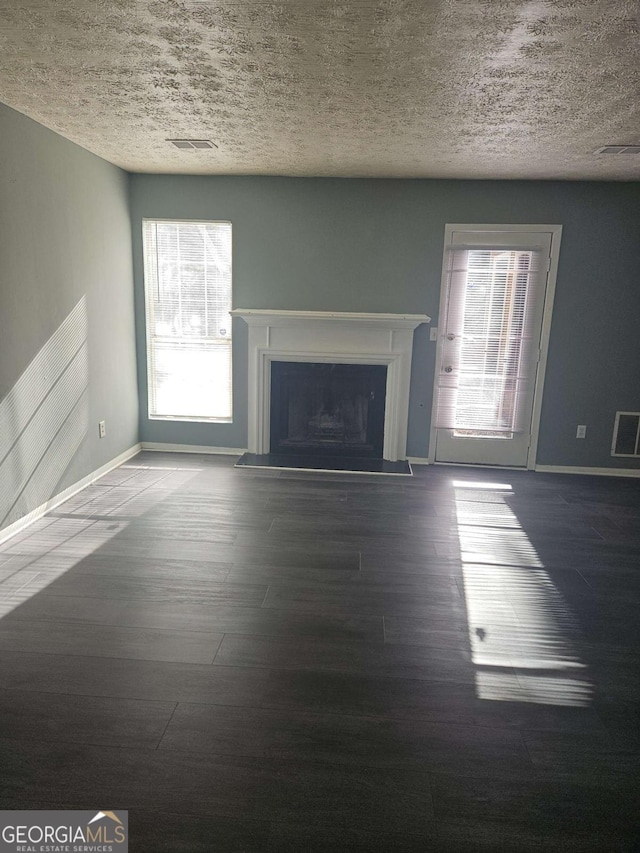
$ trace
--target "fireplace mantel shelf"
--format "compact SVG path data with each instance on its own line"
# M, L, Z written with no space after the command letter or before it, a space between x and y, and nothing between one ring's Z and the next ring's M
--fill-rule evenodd
M236 308L231 311L232 316L243 318L248 325L264 326L269 325L285 325L302 321L320 321L324 320L363 323L399 329L414 329L420 324L430 322L430 317L425 314L406 314L384 313L309 311L262 309L248 309Z

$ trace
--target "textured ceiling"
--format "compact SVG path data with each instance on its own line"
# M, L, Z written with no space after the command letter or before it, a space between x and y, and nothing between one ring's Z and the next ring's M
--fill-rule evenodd
M640 25L638 0L351 0L292 0L276 3L240 0L0 0L0 100L128 171L185 173L490 178L640 179L640 155L593 155L604 143L640 143ZM180 152L165 141L167 137L210 138L218 148Z

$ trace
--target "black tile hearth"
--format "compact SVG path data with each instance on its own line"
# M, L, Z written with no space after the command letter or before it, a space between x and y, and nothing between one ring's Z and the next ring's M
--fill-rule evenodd
M246 452L236 461L236 467L288 469L315 471L356 472L362 473L412 476L411 466L406 460L395 462L375 458L340 456L289 455L279 454L255 454Z
M326 853L516 853L564 851L627 853L638 849L640 780L640 651L637 613L640 606L640 481L418 466L411 477L356 476L352 471L308 471L274 467L236 467L230 457L142 453L0 547L0 799L3 808L128 808L131 850L137 853Z

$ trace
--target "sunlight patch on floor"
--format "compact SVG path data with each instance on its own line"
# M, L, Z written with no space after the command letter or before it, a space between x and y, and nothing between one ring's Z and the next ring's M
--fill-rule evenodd
M591 684L585 677L586 666L578 652L580 629L576 619L545 569L538 553L508 503L513 491L509 483L481 483L453 481L454 494L472 660L477 669L475 675L477 696L482 699L576 706L589 705L592 692Z
M0 619L36 595L124 530L134 518L138 518L197 473L197 468L182 469L139 467L129 464L126 468L122 466L77 494L0 546Z

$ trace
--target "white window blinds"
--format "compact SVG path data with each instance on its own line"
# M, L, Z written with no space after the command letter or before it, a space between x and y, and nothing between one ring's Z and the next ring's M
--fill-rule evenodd
M232 421L232 329L230 316L232 293L231 268L231 222L150 221L145 219L143 227L149 417L163 419Z
M473 248L460 246L449 248L447 261L448 297L438 392L437 427L454 430L459 435L507 437L523 430L523 402L528 395L535 369L533 330L537 298L543 291L540 286L540 254L539 250L483 247Z

